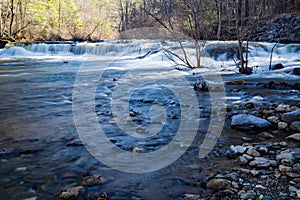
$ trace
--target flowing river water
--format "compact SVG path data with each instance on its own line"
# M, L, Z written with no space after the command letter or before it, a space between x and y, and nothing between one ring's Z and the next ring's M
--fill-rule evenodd
M269 51L274 44L262 43L253 43L250 47L250 53L253 65L263 66L250 76L238 75L229 54L215 49L226 47L232 43L210 42L207 49L211 56L205 58L203 62L210 66L199 71L177 71L161 52L156 52L162 45L158 41L139 41L125 42L108 41L94 44L85 43L25 44L0 50L0 195L0 199L59 199L59 191L82 184L82 177L99 174L102 178L102 184L86 188L86 196L92 199L95 193L106 192L111 199L184 199L187 194L197 194L204 198L210 194L203 184L212 171L222 171L230 167L230 162L223 162L221 155L225 146L242 142L227 125L227 119L221 137L215 139L217 144L214 150L205 158L199 159L199 151L212 120L212 102L231 104L247 99L255 98L259 101L269 101L277 103L287 102L296 104L300 101L299 90L257 90L255 85L239 92L232 92L232 87L223 86L226 92L216 100L212 93L193 91L193 85L203 74L215 74L218 70L224 80L241 79L254 83L267 82L271 80L294 83L299 82L299 77L291 74L292 68L300 66L300 44L278 45L273 56L274 62L284 64L286 68L277 72L267 72ZM181 122L185 124L184 132L193 132L195 137L190 139L176 140L176 147L185 149L174 161L158 170L145 173L128 173L150 164L137 159L129 165L132 169L124 168L126 172L120 171L122 162L113 169L107 163L120 159L126 160L126 157L117 158L110 152L105 153L105 164L99 161L95 152L84 147L85 141L79 140L85 137L80 127L90 127L89 113L74 114L74 103L86 106L87 111L90 107L89 92L95 92L92 96L93 112L99 125L111 143L127 152L138 151L142 154L156 151L171 143L179 130ZM132 120L123 117L121 111L124 107L117 107L123 102L128 103L127 112ZM131 132L146 136L127 135ZM197 103L192 103L188 100L196 98ZM184 77L185 83L177 81ZM174 90L165 86L176 86ZM102 140L97 148L102 148ZM192 142L187 146L186 140ZM195 115L190 113L196 110ZM121 100L113 102L117 98Z

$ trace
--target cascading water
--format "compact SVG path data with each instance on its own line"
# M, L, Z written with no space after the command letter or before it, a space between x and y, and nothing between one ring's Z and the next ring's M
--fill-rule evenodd
M157 51L163 48L177 49L178 54L181 55L181 50L178 46L178 43L170 41L162 44L158 41L148 40L138 40L136 41L106 41L94 43L60 42L62 43L22 43L0 50L0 57L8 57L12 56L17 57L25 57L55 55L59 55L66 56L90 54L100 56L130 56L134 58L145 55L151 51ZM229 66L233 66L234 64L233 59L237 58L237 42L207 41L203 49L207 54L203 53L203 57L211 57L216 63L216 65ZM273 54L273 63L278 63L287 64L287 66L300 66L299 61L300 44L277 44ZM275 43L249 42L249 66L257 66L264 67L268 66L270 57L270 52ZM190 57L195 56L194 47L192 44L184 43L184 46Z

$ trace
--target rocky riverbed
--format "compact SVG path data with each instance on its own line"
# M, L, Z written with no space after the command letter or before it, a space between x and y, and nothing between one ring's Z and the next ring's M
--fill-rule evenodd
M233 115L231 125L235 128L250 131L250 137L245 137L241 138L246 142L239 145L232 145L226 150L225 154L230 160L234 160L235 165L227 173L216 174L208 179L207 186L215 192L211 199L261 199L265 200L274 199L296 199L300 198L300 156L300 150L299 146L300 138L299 130L300 108L294 105L280 104L279 105L270 103L268 107L251 109L249 105L245 115L245 110L239 111L244 114ZM257 116L251 115L254 111Z
M185 180L188 186L180 186L183 187L193 188L200 191L206 191L205 193L191 192L184 192L179 196L173 197L176 199L208 199L212 200L219 199L261 199L265 200L278 199L300 199L300 111L298 99L289 103L280 103L277 99L268 100L259 93L253 93L253 90L261 90L268 94L268 90L273 92L281 89L269 89L265 87L270 83L255 83L242 80L234 81L227 81L226 89L228 94L235 95L238 93L242 97L240 101L229 100L228 103L226 121L223 134L215 147L204 160L200 161L200 166L194 165L193 170L199 170L199 175L191 179ZM89 195L90 199L109 199L109 191L103 192L96 191L91 190L91 186L101 185L100 177L95 176L83 178L82 183L78 183L75 187L68 188L62 191L59 196L63 199L84 198ZM288 91L299 98L299 90L292 90ZM135 196L134 199L147 199L147 198ZM86 179L90 180L90 184L85 183Z

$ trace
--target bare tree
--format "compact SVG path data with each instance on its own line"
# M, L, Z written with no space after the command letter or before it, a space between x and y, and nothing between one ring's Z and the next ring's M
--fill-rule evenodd
M216 0L217 4L218 14L218 26L217 39L220 40L221 35L222 21L223 5L222 0Z

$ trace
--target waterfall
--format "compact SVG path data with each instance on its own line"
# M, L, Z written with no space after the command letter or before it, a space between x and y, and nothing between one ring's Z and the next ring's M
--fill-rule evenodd
M7 50L11 48L16 49L11 56L15 56L18 55L18 49L21 56L25 56L24 51L28 51L28 54L32 53L36 53L50 55L67 55L71 54L78 55L89 54L101 56L113 56L136 55L140 55L145 54L149 51L158 50L160 47L160 43L157 41L128 41L124 42L118 41L102 41L104 42L89 43L85 42L81 43L73 42L53 42L49 43L43 42L35 43L37 42L31 43L20 43L15 46L6 48ZM5 55L10 55L7 51ZM23 48L23 50L20 49Z
M163 44L158 40L129 40L125 41L105 40L106 41L90 42L44 42L22 43L11 44L4 49L0 49L0 58L19 57L32 58L42 56L46 57L53 56L65 57L66 56L78 56L88 54L100 56L108 56L115 57L126 56L132 58L138 58L143 59L154 55L150 52L158 52L162 47L165 48L170 49L180 55L182 54L182 50L177 41L167 41ZM206 61L212 65L216 66L220 66L234 69L236 66L232 59L237 59L237 51L238 47L236 41L207 41L203 49L202 62ZM300 66L299 62L300 44L277 44L273 54L273 64L280 63L288 67L296 67ZM274 43L260 42L249 42L249 66L258 66L267 70L269 65L271 48L276 44ZM187 54L192 61L195 56L194 42L182 42ZM163 56L159 54L156 56L150 58L152 59L162 60ZM203 66L208 66L204 62Z

